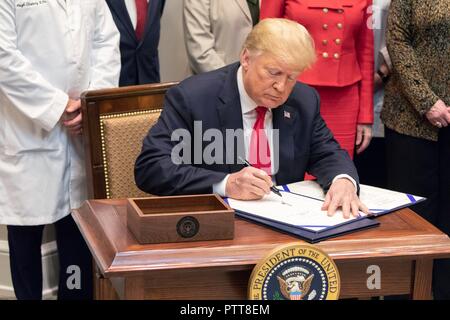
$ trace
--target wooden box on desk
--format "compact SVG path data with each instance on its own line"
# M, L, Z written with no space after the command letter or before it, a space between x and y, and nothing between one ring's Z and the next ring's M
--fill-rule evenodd
M208 194L206 195L174 196L143 198L133 198L127 199L127 226L141 244L151 243L180 242L210 240L233 239L234 235L234 210L229 207L220 197L214 194Z

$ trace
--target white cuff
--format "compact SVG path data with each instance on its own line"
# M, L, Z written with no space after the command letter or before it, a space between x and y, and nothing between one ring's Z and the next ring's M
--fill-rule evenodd
M227 174L223 180L217 183L212 185L213 193L215 193L219 195L219 196L226 197L226 187L227 181L230 175L231 174Z
M336 176L332 181L333 184L337 179L345 178L351 181L355 187L355 192L357 192L358 188L356 181L350 176L347 174L340 174Z
M57 89L53 100L51 105L48 110L40 119L40 123L43 128L47 131L51 131L56 125L59 121L66 108L69 99L68 95L61 90Z

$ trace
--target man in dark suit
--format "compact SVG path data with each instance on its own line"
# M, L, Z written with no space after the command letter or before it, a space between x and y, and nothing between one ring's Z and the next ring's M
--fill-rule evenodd
M106 0L111 12L116 25L121 35L120 41L121 61L122 65L119 84L121 86L135 85L160 82L158 49L160 34L160 21L163 11L165 0Z
M345 217L358 214L358 209L368 212L357 196L358 175L350 158L334 139L319 113L319 98L315 90L296 81L298 75L314 62L316 56L312 40L305 28L295 22L284 19L267 19L259 23L247 37L239 62L211 72L191 77L168 91L161 116L144 140L142 151L136 162L135 179L138 187L149 193L160 195L210 193L246 200L260 198L269 193L273 183L284 184L303 180L306 171L313 174L324 189L328 190L323 209L331 215L341 206ZM238 157L250 159L251 167L245 167Z

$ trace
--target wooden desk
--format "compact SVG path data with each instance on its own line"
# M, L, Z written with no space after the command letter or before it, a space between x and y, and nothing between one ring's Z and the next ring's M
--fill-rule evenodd
M96 298L101 299L115 298L110 288L110 280L120 299L246 299L247 285L251 271L257 262L277 245L301 240L237 218L235 224L235 239L229 240L149 245L140 245L127 229L125 215L125 200L90 200L72 214L90 248L98 268L101 279L97 281ZM409 209L404 209L380 218L381 225L376 228L347 235L317 244L336 261L341 277L341 298L362 297L401 294L411 294L412 299L430 299L433 259L450 256L450 240L447 236ZM372 290L367 289L367 268L372 265L381 267L381 288Z

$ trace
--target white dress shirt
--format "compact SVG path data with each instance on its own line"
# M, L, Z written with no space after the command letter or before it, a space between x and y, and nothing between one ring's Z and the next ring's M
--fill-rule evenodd
M135 0L125 0L125 4L129 15L133 26L133 29L136 29L137 21L137 13ZM149 1L150 0L147 0L147 4Z
M258 106L247 93L244 86L242 72L242 67L239 67L237 74L237 83L240 99L243 122L245 156L248 161L251 136L253 129L253 127L257 119L257 114L256 109ZM264 127L269 143L271 162L271 172L274 172L274 152L272 152L273 148L273 131L272 112L269 108L265 116ZM216 193L221 196L226 196L226 184L230 174L228 174L222 181L213 185L213 193ZM333 179L333 183L336 179L343 178L347 178L353 183L356 190L357 186L355 179L346 174L339 174Z

